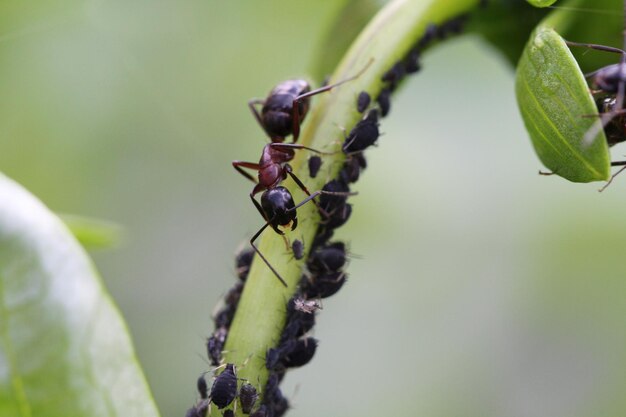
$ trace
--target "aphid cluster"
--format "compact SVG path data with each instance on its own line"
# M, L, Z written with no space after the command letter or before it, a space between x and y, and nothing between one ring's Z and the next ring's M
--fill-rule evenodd
M373 103L368 92L361 92L356 101L356 111L365 115L345 136L342 148L347 157L337 177L327 182L321 190L311 193L304 184L292 171L289 163L295 155L295 151L304 149L316 153L308 161L309 174L313 178L317 176L323 163L323 153L295 143L299 137L300 126L308 111L310 97L329 90L360 75L311 91L309 85L301 80L291 80L280 84L272 90L267 98L251 100L249 106L258 122L271 140L263 149L259 163L233 161L236 170L255 183L250 198L266 223L251 239L251 249L242 250L236 257L236 270L239 280L225 296L221 307L213 316L215 330L207 341L207 352L212 365L217 366L223 361L222 351L255 253L259 255L282 284L287 285L278 272L253 243L268 226L282 236L282 226L294 230L297 225L296 209L310 200L318 207L322 219L310 246L306 266L295 294L288 302L286 322L277 346L269 348L265 355L265 365L270 374L262 393L263 402L255 386L246 381L239 386L233 363L227 364L223 372L216 376L210 391L203 376L197 383L200 401L188 411L187 417L204 416L211 404L224 411L223 416L232 415L231 404L253 417L280 417L289 409L289 402L278 387L288 369L303 366L313 358L318 346L318 340L310 336L322 299L336 294L346 282L347 249L345 243L331 240L336 229L346 223L352 212L352 205L346 201L351 194L350 185L356 182L367 165L363 152L378 141L379 134L379 119L389 113L391 94L405 76L420 70L420 53L434 41L459 32L467 16L462 16L438 26L430 24L424 34L406 56L395 64L382 77L383 87ZM296 205L287 189L280 185L289 176L309 197ZM295 239L290 246L295 259L303 259L305 252L304 241ZM258 180L243 170L244 168L258 171ZM283 143L290 134L294 136L292 143ZM260 204L253 196L262 191ZM262 104L261 112L256 108Z
M238 381L241 379L237 377L234 364L226 364L223 371L215 376L210 391L203 374L197 379L197 388L200 398L198 402L187 411L186 417L204 417L212 405L216 406L220 410L224 409L232 404L234 400L238 397L244 414L249 414L257 401L258 396L256 388L251 384L246 382L238 389ZM235 415L232 409L222 411L224 416ZM215 369L216 373L221 367Z

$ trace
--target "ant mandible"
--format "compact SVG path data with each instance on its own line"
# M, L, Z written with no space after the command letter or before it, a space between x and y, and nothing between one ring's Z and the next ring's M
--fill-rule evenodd
M296 149L304 149L321 154L326 153L295 143L298 139L300 126L308 111L310 97L328 91L361 75L373 61L371 59L366 66L356 75L327 86L311 91L307 82L303 80L291 80L281 83L273 89L265 100L253 99L248 103L259 123L269 136L272 142L264 146L259 163L240 161L233 161L232 165L242 175L256 184L250 194L250 198L266 223L251 239L250 244L285 287L287 284L259 250L254 243L267 226L271 226L276 233L284 235L279 226L290 226L291 231L297 227L296 209L311 200L315 203L314 197L327 192L318 191L312 194L295 174L288 162L294 158ZM290 192L279 184L288 176L291 177L298 186L308 197L296 206ZM243 168L257 170L258 181ZM289 134L293 134L293 143L282 143ZM253 196L262 191L260 204ZM260 114L257 110L255 104L264 104Z

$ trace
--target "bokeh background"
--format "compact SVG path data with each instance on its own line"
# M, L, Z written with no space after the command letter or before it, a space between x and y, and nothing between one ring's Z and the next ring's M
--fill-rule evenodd
M498 53L475 36L449 41L425 55L424 70L395 95L378 147L368 152L369 165L358 185L352 220L338 233L351 247L350 280L342 292L325 302L314 333L321 342L312 365L289 373L283 391L291 398L296 416L577 416L625 414L626 278L625 175L600 195L599 184L574 185L556 177L538 176L539 164L522 125L513 94L514 70ZM235 279L232 253L262 225L248 198L250 183L231 169L231 159L256 160L265 138L246 106L247 99L265 95L274 84L288 78L306 76L320 42L342 1L104 1L49 0L0 3L0 169L30 190L56 212L81 214L115 221L126 228L126 242L116 249L91 253L105 282L128 322L144 370L163 416L182 415L196 398L195 379L207 366L203 341L212 329L211 311ZM622 19L618 8L606 19Z

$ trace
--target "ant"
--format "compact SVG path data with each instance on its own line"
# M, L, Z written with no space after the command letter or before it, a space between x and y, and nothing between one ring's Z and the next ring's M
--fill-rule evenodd
M260 125L267 134L273 143L283 143L286 137L293 133L292 143L297 142L300 132L300 126L303 122L308 112L311 97L331 90L336 87L359 77L372 63L374 59L370 59L363 69L353 76L342 80L334 84L323 86L312 91L308 82L301 79L288 80L280 83L272 89L266 99L252 99L247 103L253 114ZM256 107L258 104L263 106L260 113Z
M368 68L372 61L371 59L366 66L355 75L339 82L310 91L309 84L302 80L288 80L276 86L265 100L253 99L248 103L259 123L268 135L272 142L264 146L259 162L232 161L232 165L242 175L256 184L250 194L250 198L266 223L250 240L250 244L286 288L286 283L253 243L267 227L271 226L277 234L284 235L278 226L289 226L293 231L297 226L296 209L314 198L327 191L318 191L312 194L294 173L289 163L295 156L295 150L304 149L321 154L325 153L300 144L295 143L299 137L300 127L308 111L310 97L322 93L358 77ZM290 176L298 186L308 197L296 206L290 192L279 184ZM293 143L283 143L288 134L293 134ZM243 169L257 170L257 179ZM260 203L253 197L263 190ZM255 104L264 104L260 114L257 110Z
M594 98L598 113L590 117L600 117L600 124L592 126L583 137L583 144L589 145L602 128L605 132L608 145L612 146L626 140L626 50L626 33L625 31L624 49L604 45L566 41L567 46L582 47L607 52L621 54L621 59L619 63L605 66L585 75L586 78L591 79L591 92ZM602 191L608 187L616 176L626 169L626 161L613 161L610 166L622 166L607 182L599 191ZM626 15L626 0L624 4L624 12Z

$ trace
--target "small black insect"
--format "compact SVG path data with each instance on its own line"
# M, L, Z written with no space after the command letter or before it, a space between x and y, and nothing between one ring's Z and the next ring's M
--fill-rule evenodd
M415 73L421 70L420 53L419 49L413 48L407 55L404 61L404 68L407 74Z
M273 393L271 397L271 403L270 408L274 417L279 417L283 416L290 407L289 402L286 397L284 397L281 391L277 388Z
M267 417L267 408L265 405L261 405L255 412L250 415L250 417Z
M208 357L212 365L216 366L220 365L221 359L222 350L226 340L227 334L227 328L221 327L216 329L214 333L207 340L207 351Z
M334 234L334 229L326 226L327 225L320 225L314 238L311 246L312 248L320 246L324 244L332 238Z
M213 403L217 405L218 409L222 409L228 406L235 398L237 394L237 380L234 364L227 364L223 372L216 376L211 389L210 396Z
M204 375L202 375L198 378L197 383L197 389L201 399L207 399L208 397L208 388Z
M324 185L323 190L325 192L320 199L319 205L324 214L324 218L321 223L323 225L329 228L337 228L344 224L348 219L352 211L352 206L346 203L347 196L350 196L349 186L340 180L333 180Z
M258 394L256 389L253 385L248 383L245 383L240 387L239 398L243 414L249 414L254 406L258 398Z
M379 104L381 112L381 116L384 117L389 113L391 106L390 97L391 93L391 89L386 88L382 90L377 98L377 103Z
M245 248L238 253L235 260L236 272L240 280L245 281L249 272L250 267L254 256L255 251L251 248Z
M309 158L308 162L309 174L311 178L315 178L317 175L321 167L322 163L322 159L318 156L314 155Z
M327 298L339 291L347 279L347 274L342 271L332 273L317 275L310 278L308 285L304 288L304 292L308 298Z
M464 28L469 16L467 14L463 14L449 20L445 22L439 27L438 36L441 39L445 39L447 36L460 34L464 29Z
M366 168L367 164L364 156L362 152L358 152L350 155L346 160L340 172L339 176L342 181L347 184L354 183L358 181L362 169Z
M301 240L295 239L297 240L294 240L291 246L292 247L292 251L296 260L299 260L303 258L304 254L304 244Z
M310 272L317 274L336 272L340 270L346 263L346 252L345 243L341 242L334 242L321 247L317 249L312 253L307 262L307 266Z
M281 335L281 344L287 342L285 341L293 340L305 334L313 328L315 324L315 314L302 312L297 309L296 308L294 303L290 302L288 305L288 316L287 323L285 326Z
M274 370L278 368L283 362L285 357L291 353L297 346L297 341L294 339L288 339L282 343L276 348L271 348L267 350L266 357L266 368L270 370Z
M370 110L365 118L357 123L346 138L342 148L345 153L353 153L362 151L375 143L379 136L378 111L375 109Z
M371 99L370 95L367 92L363 91L358 95L357 102L357 110L359 113L363 113L368 107L370 105Z
M417 46L418 50L422 50L428 46L437 36L438 30L437 25L430 23L427 27L422 37L418 40Z
M391 69L390 69L382 76L381 81L389 83L389 88L392 92L396 88L400 81L404 78L405 74L405 67L403 62L398 62L393 65ZM379 105L380 103L380 95L379 97Z
M193 406L186 411L185 417L205 417L207 413L208 407L208 402L206 401L202 401L202 402L198 404Z
M282 361L285 367L290 368L304 366L312 359L316 351L318 343L317 339L310 337L298 340L296 345L288 355Z
M230 409L228 410L226 410L222 413L223 417L234 417L234 411Z

